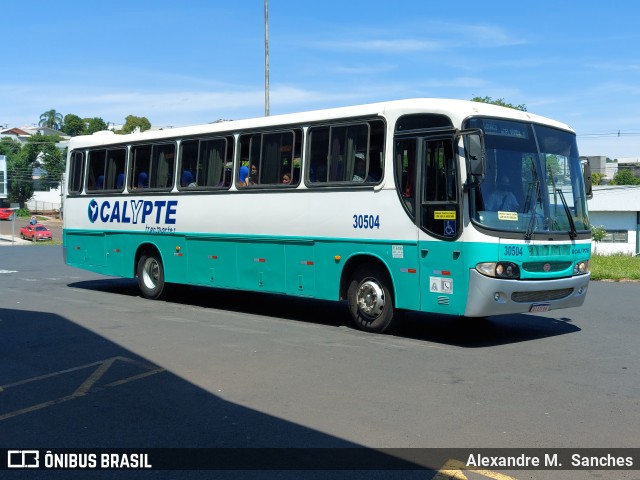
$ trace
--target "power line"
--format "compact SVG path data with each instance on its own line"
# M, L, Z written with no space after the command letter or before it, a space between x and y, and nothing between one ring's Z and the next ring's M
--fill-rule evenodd
M627 137L631 137L640 136L640 131L628 131L616 130L618 131L600 132L591 132L579 133L575 134L579 137L588 138L604 138Z

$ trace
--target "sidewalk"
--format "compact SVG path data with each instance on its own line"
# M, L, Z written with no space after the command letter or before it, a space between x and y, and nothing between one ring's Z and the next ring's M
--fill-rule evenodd
M13 239L13 244L11 235L0 235L0 248L1 246L24 245L30 244L33 242L31 241L21 239L19 235L16 235Z

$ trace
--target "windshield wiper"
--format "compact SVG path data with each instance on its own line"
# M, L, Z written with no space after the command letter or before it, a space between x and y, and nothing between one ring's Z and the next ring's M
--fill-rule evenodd
M570 228L569 234L572 239L577 238L577 233L571 212L567 203L564 195L561 189L554 190L558 193L561 199L565 212L567 216Z
M534 230L535 222L535 211L537 202L540 195L539 186L539 180L535 180L537 181L531 183L527 195L527 199L525 203L525 213L530 207L531 211L531 215L528 227L523 239L530 240L532 236ZM532 193L535 188L535 197L531 203Z

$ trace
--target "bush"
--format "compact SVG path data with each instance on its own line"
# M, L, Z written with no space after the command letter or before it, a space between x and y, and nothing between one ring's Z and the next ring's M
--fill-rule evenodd
M601 241L605 238L607 232L603 225L599 226L600 227L591 226L592 237L595 242L597 243Z

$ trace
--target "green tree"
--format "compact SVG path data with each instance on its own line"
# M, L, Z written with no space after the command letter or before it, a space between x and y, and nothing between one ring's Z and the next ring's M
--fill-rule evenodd
M15 155L8 156L7 162L8 197L10 202L15 202L19 204L20 208L24 208L26 203L33 195L34 187L32 175L33 167L24 157L21 151Z
M632 170L628 168L618 168L618 170L614 176L614 177L610 184L617 185L635 185L640 184L640 179L634 176Z
M108 130L108 126L106 122L102 118L98 117L87 119L87 125L85 133L87 134L91 134L99 131Z
M3 137L0 141L0 155L4 155L8 157L19 154L21 150L22 144L16 140L14 140L8 137Z
M562 172L562 168L559 160L557 156L552 154L548 154L543 156L546 163L546 169L549 175L551 175L555 178Z
M522 111L527 111L527 108L525 104L518 105L514 105L510 103L505 102L505 100L501 98L495 100L488 96L480 97L476 96L471 99L471 101L492 104L510 108Z
M86 128L86 124L84 120L78 116L74 114L68 114L64 116L63 125L61 131L66 134L71 136L75 136L84 134Z
M593 185L601 185L603 179L605 175L601 173L599 173L595 172L591 174L592 184Z
M604 239L607 233L606 229L602 225L598 227L596 227L592 225L591 227L592 237L594 241L596 244L596 246L594 246L594 254L596 253L597 245L598 243Z
M7 156L7 193L9 201L20 203L20 207L24 207L24 203L31 197L33 192L32 169L25 165L22 155L22 144L15 140L5 137L0 140L0 154Z
M65 158L63 152L55 145L63 139L56 135L46 135L36 134L29 138L23 148L22 155L32 171L34 167L40 167L47 172L44 177L40 181L43 186L51 188L57 186L60 182L62 174L65 169Z
M125 123L122 129L122 133L131 133L138 127L140 127L140 132L145 131L151 129L151 124L146 117L139 117L130 115L125 118Z
M51 128L59 131L63 123L63 116L54 109L52 109L40 115L39 126Z

